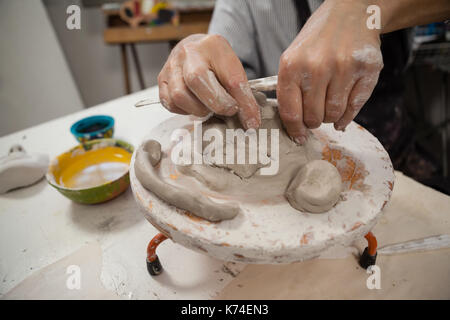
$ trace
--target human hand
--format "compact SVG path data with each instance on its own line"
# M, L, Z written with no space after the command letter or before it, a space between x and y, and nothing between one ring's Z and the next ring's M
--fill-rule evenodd
M334 123L335 129L343 131L348 124L353 120L370 96L378 80L379 74L383 66L382 55L380 49L380 30L369 30L366 25L368 1L342 0L327 0L316 11L307 22L291 45L281 56L279 70L277 92L280 116L290 136L298 143L303 144L307 137L307 128L313 129L319 127L323 123Z
M261 121L259 108L249 86L243 66L227 41L219 35L196 34L188 37L181 41L172 51L158 77L159 93L161 104L170 111L181 114L192 114L198 116L205 116L211 112L221 115L228 116L238 114L242 124L246 129L259 127Z

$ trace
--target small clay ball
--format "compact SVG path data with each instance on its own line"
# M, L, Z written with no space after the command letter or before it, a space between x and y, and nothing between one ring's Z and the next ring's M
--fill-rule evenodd
M327 161L321 160L310 161L300 169L288 187L286 192L286 196L291 206L298 210L316 213L322 213L328 211L336 204L339 199L340 194L342 190L342 182L341 177L336 167Z
M143 147L143 150L147 152L148 156L148 158L152 166L154 167L160 162L161 158L161 145L158 141L154 140L150 140L146 141Z

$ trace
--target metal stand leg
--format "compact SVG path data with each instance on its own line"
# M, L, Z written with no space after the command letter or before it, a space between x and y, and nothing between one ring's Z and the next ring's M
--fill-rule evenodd
M122 63L124 79L125 89L126 94L130 94L131 93L131 89L129 77L128 62L126 47L126 44L121 44L121 49Z
M141 67L138 56L137 51L134 44L132 43L130 46L136 71L137 73L140 86L141 91L142 90L145 89L145 83Z
M172 40L170 41L169 42L169 47L170 51L174 49L173 48L177 45L179 41L177 40Z
M366 247L363 253L360 258L359 263L362 268L366 269L372 265L375 265L376 261L377 253L377 242L376 237L371 233L373 232L369 232L369 233L365 235L365 237L368 242L368 247Z
M146 259L147 269L151 276L159 275L162 271L163 269L158 257L156 253L156 249L160 243L169 238L166 237L166 236L161 233L158 233L149 243L147 249L147 257Z

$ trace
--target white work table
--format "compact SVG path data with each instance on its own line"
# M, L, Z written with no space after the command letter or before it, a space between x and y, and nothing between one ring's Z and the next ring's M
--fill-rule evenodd
M381 270L382 289L370 291L366 286L367 273L358 266L357 259L351 256L344 259L316 260L287 265L248 265L223 262L189 250L168 240L157 249L164 269L163 274L152 278L146 270L145 258L147 243L157 232L139 211L130 189L112 201L97 205L82 205L74 203L60 194L43 180L31 186L0 195L0 298L11 298L166 299L207 299L215 297L229 299L372 298L450 298L450 249L394 256L379 256L377 262ZM20 143L28 153L39 152L48 154L51 159L78 144L68 129L74 122L87 116L101 114L113 116L116 121L114 137L130 142L136 147L151 129L172 115L159 105L136 109L132 106L136 101L150 97L158 99L158 88L150 88L53 121L0 138L0 154L7 154L11 145ZM450 197L426 187L398 173L391 202L374 231L380 245L393 243L440 234L450 234ZM81 289L70 290L66 285L75 264L81 272ZM363 248L365 244L362 240L357 246Z

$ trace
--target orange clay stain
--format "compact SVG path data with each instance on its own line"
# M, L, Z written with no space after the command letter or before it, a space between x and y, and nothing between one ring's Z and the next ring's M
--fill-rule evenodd
M152 201L150 201L148 207L150 209L154 208L153 207L153 205Z
M361 190L365 187L363 183L365 175L364 167L356 162L353 158L347 155L343 154L341 150L337 149L333 149L326 145L322 151L322 159L327 161L333 164L338 170L341 176L343 183L347 185L349 189Z
M301 245L305 245L309 243L309 241L313 239L313 234L310 232L303 234L302 239L301 237L300 243Z
M350 230L351 231L353 231L360 227L361 226L365 224L361 222L356 222Z
M392 192L393 188L393 183L390 181L388 181L389 188Z
M175 180L177 180L179 176L178 174L171 174L169 175L170 179Z
M204 228L201 226L197 225L194 227L200 231L204 231Z

